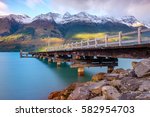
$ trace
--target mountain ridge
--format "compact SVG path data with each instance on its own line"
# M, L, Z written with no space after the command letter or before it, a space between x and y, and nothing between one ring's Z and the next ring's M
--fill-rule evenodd
M18 22L24 23L25 24L33 22L33 21L41 19L42 20L50 20L54 21L59 24L64 24L72 22L80 21L84 21L88 23L104 23L109 21L112 22L117 22L125 24L129 26L136 27L140 26L144 26L148 27L150 25L148 24L142 23L142 22L138 20L133 16L125 16L118 18L111 17L107 16L100 16L92 15L88 13L84 12L80 12L76 14L73 14L73 15L68 12L66 12L66 13L62 15L58 13L54 13L50 12L49 13L43 14L38 15L33 18L32 18L27 15L18 15L12 14L4 16L0 16L0 18L4 18L13 19L17 21Z

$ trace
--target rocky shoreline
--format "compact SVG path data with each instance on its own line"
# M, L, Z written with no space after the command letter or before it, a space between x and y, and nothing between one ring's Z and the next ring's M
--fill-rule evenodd
M123 70L125 69L116 69L111 73L99 73L93 76L91 81L83 83L74 83L65 89L61 91L59 91L53 92L49 94L48 99L53 100L150 100L150 57L149 59L145 59L140 62L132 62L132 65L133 69Z

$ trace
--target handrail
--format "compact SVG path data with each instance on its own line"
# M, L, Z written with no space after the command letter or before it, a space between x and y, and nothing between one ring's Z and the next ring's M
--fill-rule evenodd
M56 47L52 47L47 50L50 51L64 51L77 49L90 48L108 47L109 46L124 46L126 44L130 45L137 44L141 44L142 42L142 38L141 34L144 32L150 32L150 31L149 27L148 29L141 29L141 27L139 27L137 31L134 31L125 33L119 32L119 34L118 35L114 35L110 36L106 35L105 38L96 38L94 39L75 42L64 44L60 46ZM137 34L137 39L127 40L123 40L121 39L125 36L135 35L133 34ZM110 39L114 39L112 38L117 38L117 41L113 42L109 42ZM148 41L149 44L150 42L150 40L146 40ZM100 44L99 42L100 40Z

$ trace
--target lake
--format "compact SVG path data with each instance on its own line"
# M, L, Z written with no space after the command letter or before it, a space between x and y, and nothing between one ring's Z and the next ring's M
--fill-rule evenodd
M49 93L55 91L60 90L65 88L72 83L77 82L83 82L91 80L92 75L101 72L106 72L108 68L104 67L90 68L85 68L85 73L84 77L82 77L78 76L77 69L71 69L69 65L70 64L64 63L61 67L57 67L54 63L49 64L45 61L40 60L35 58L20 58L20 57L19 53L11 53L1 52L0 55L0 99L3 100L44 100L48 99L48 97ZM117 68L122 68L127 69L131 68L131 62L134 61L138 61L140 60L130 59L119 59L118 64L119 64Z

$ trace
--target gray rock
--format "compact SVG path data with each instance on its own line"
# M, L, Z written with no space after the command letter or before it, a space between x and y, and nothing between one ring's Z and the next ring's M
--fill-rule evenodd
M142 82L142 83L139 87L139 91L143 92L144 91L150 91L150 80L146 80Z
M144 77L144 76L149 74L150 72L150 59L146 59L144 60L140 61L142 62L137 63L137 64L134 69L135 73L138 77Z
M150 92L144 92L135 98L138 100L150 100Z
M126 77L121 80L121 84L122 84L120 88L122 92L135 91L137 91L138 90L140 85L141 85L142 81L138 79L130 77Z
M89 84L87 88L90 90L102 88L102 86L107 85L109 83L105 80L104 80L97 82L90 85Z
M110 81L110 85L114 87L119 87L117 88L121 87L121 80L112 80L114 81Z
M105 79L109 81L115 80L119 79L119 74L113 73L109 74L105 74L104 76L104 80Z
M121 96L119 92L118 93L117 89L111 86L106 86L102 87L102 93L105 98L105 99L110 100L115 100L119 99L120 95Z
M136 96L140 95L140 92L126 92L128 93L123 93L120 97L119 99L122 100L135 100Z
M89 99L91 100L105 100L104 96L98 96L96 97Z
M89 90L87 90L89 89L85 86L81 87L78 87L69 95L68 100L87 100L90 94Z

